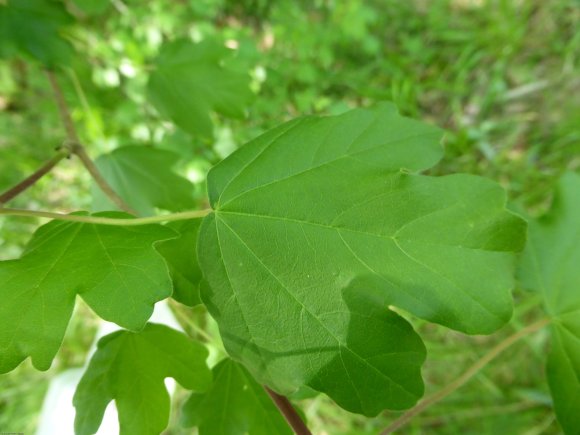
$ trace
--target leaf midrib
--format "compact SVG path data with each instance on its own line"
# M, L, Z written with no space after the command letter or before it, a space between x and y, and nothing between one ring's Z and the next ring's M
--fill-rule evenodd
M315 320L337 343L339 351L345 349L383 378L396 385L412 397L416 397L417 395L407 389L407 388L380 371L357 353L350 349L346 343L342 343L340 339L313 313L308 308L305 304L300 301L296 297L262 261L257 255L235 231L222 219L220 220L242 244L247 250L278 283L285 292ZM233 288L231 281L229 285Z
M340 234L341 231L345 231L379 238L385 240L392 241L398 250L409 259L423 268L440 277L451 284L455 288L465 295L483 309L483 310L499 320L504 320L499 314L495 313L463 288L446 276L417 260L403 249L399 242L402 241L408 241L413 242L413 240L405 240L394 237L402 228L398 228L392 235L386 235L353 229L346 227L340 227L324 224L303 220L267 215L261 215L249 213L223 211L215 212L218 219L220 214L225 215L237 215L283 221L302 224L307 224L333 230ZM430 242L430 244L441 246L448 246L475 251L490 252L484 249L467 247L461 245L449 245ZM374 271L375 275L381 277L383 276ZM445 211L446 207L435 211ZM421 217L435 213L431 212ZM220 220L225 223L223 219ZM366 267L364 263L361 264Z

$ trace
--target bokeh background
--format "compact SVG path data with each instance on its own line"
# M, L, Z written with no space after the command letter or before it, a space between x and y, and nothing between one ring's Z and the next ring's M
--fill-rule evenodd
M204 177L210 167L256 135L286 120L305 114L334 114L382 100L395 101L402 113L443 127L447 132L445 139L446 157L431 173L468 172L494 179L507 189L513 210L538 216L550 205L552 188L560 173L580 168L580 2L574 0L150 0L54 0L62 12L59 31L74 49L69 66L59 76L82 140L92 157L129 144L165 149L177 154L175 170L195 184L192 194L201 207L205 200ZM401 434L561 434L553 413L543 370L546 345L546 334L539 333L514 346L451 397L419 416ZM163 42L186 37L194 41L213 40L231 49L227 64L250 75L253 100L247 106L245 118L233 120L214 114L214 138L210 140L188 134L161 116L146 98L146 83ZM25 56L7 56L0 60L0 191L12 186L52 156L65 137L42 65ZM98 323L88 308L81 305L73 318L63 346L49 372L37 372L27 361L12 373L0 376L0 428L33 433L50 377L68 368L83 366ZM426 340L429 356L424 371L429 394L452 380L501 338L538 317L540 299L515 289L516 309L512 322L492 337L470 337L414 320L415 326ZM72 160L64 163L25 194L12 201L10 206L65 212L91 208L91 182L80 165ZM377 433L399 414L389 411L373 420L349 414L321 396L301 402L314 433L347 434ZM17 219L0 219L0 260L17 258L39 222ZM184 327L195 336L191 319L204 314L181 306L173 307ZM179 390L168 434L188 433L176 425L179 402L184 396Z

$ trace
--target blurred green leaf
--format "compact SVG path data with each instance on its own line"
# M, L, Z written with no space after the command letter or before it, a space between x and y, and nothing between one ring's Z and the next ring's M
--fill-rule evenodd
M179 40L165 45L156 61L156 68L151 74L148 85L148 92L150 100L161 113L187 132L208 139L213 136L213 128L210 113L214 111L230 118L242 118L253 95L249 88L249 75L222 66L222 61L230 50L212 41L205 41L195 44L187 40Z
M145 146L127 146L119 148L108 154L102 155L97 158L95 163L102 174L115 191L135 210L141 215L152 215L156 207L171 211L181 211L196 208L197 204L193 195L195 188L191 182L173 172L172 168L180 158L172 152ZM93 206L96 211L116 208L96 185L93 185Z
M111 0L72 0L77 8L87 15L91 16L94 15L99 15L105 12L109 8L111 4Z
M562 176L556 191L552 207L546 215L530 222L529 229L529 241L521 262L520 273L521 281L526 288L539 291L543 294L547 310L552 320L552 349L548 357L547 373L558 419L567 434L576 434L580 425L580 249L580 174L569 172Z
M25 54L34 58L47 66L53 66L67 64L73 52L72 47L61 35L63 26L71 23L72 19L65 10L62 3L54 0L7 0L7 4L0 3L0 57L10 57L20 54Z

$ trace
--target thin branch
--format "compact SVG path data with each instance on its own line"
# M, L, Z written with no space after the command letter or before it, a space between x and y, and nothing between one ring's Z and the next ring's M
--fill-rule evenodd
M287 398L283 396L278 394L267 387L264 387L266 391L269 395L275 404L290 426L297 435L312 435L311 432L306 425Z
M430 417L424 417L420 422L425 426L440 426L450 419L456 421L459 419L463 420L483 418L500 414L504 416L511 413L521 412L526 410L543 406L541 402L525 401L513 403L504 404L486 407L463 410L456 411Z
M52 88L60 117L68 138L70 142L81 143L77 133L65 99L62 91L54 73L48 69L46 73Z
M105 179L87 153L84 147L81 143L75 127L62 91L56 77L52 71L46 71L47 75L52 87L61 120L66 131L71 152L77 156L96 182L99 187L114 204L122 210L135 215L137 214L114 190Z
M69 156L70 152L66 149L62 149L57 152L58 153L46 162L32 174L17 184L0 195L0 207L23 192L34 184L45 175L51 171L61 160Z
M114 202L120 209L134 215L139 214L129 206L112 188L102 175L92 160L88 155L82 145L77 143L72 146L72 151L81 161L87 170L100 188L110 200Z
M399 429L408 423L414 417L461 387L467 382L491 361L516 342L528 335L541 329L545 326L550 323L550 319L544 318L530 325L511 335L499 343L473 365L458 378L437 392L425 398L417 405L406 412L384 430L380 435L387 435Z
M43 218L92 224L119 226L135 226L172 221L185 220L203 217L212 212L212 209L208 209L182 212L164 215L139 218L111 218L100 216L89 216L65 214L21 209L5 208L0 208L0 215L4 215L26 217Z

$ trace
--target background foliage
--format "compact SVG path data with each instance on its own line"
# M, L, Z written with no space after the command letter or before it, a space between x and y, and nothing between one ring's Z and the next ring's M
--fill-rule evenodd
M365 1L171 0L47 0L41 16L31 15L35 0L20 0L15 15L0 13L0 168L0 190L13 185L50 157L65 137L43 68L36 60L69 64L61 80L83 143L116 189L142 214L151 214L157 208L176 211L207 206L204 179L208 169L249 139L287 119L306 113L337 114L354 107L388 99L396 103L403 113L446 128L444 161L430 173L470 172L498 180L507 188L514 206L535 216L549 207L553 187L562 172L580 167L580 105L575 97L580 89L580 6L576 0L371 0ZM540 333L514 347L456 395L418 417L407 430L408 434L436 428L438 433L560 433L553 416L542 367L548 334ZM27 362L13 373L0 376L0 427L31 432L50 376L69 367L82 366L97 323L90 310L82 306L76 310L55 363L48 372L35 372ZM540 298L516 290L516 311L510 324L493 337L469 337L414 320L427 345L429 357L424 373L429 393L454 378L488 346L521 325L539 317ZM11 205L60 211L109 209L105 199L92 200L93 185L76 161L66 162ZM307 401L304 410L314 431L333 433L373 433L394 418L391 412L371 420L345 413L321 396ZM0 259L17 258L38 223L14 219L0 219ZM174 307L186 330L199 336L193 325L207 322L210 342L217 339L214 326L201 308ZM180 59L181 52L213 60L211 68L184 76ZM215 80L233 86L225 96L210 94ZM175 114L166 109L168 96L185 104ZM180 433L175 412L168 433ZM196 122L183 121L183 113L197 113ZM188 91L199 98L182 99ZM142 147L154 148L155 158ZM164 182L176 187L163 190Z

